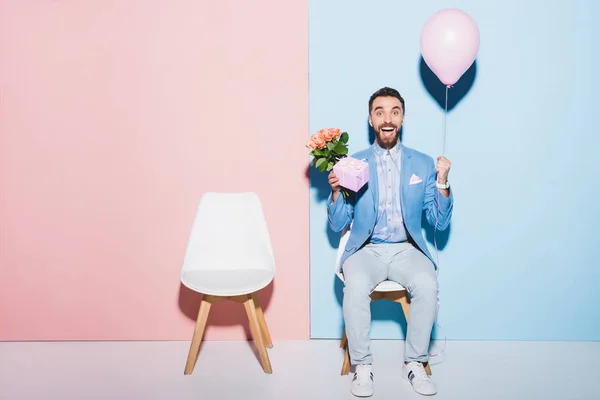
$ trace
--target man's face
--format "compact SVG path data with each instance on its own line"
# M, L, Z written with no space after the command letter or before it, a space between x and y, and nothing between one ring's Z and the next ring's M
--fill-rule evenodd
M376 97L373 102L369 118L369 122L375 131L377 143L383 148L389 149L395 146L398 142L400 129L403 123L404 117L404 111L401 102L396 97Z

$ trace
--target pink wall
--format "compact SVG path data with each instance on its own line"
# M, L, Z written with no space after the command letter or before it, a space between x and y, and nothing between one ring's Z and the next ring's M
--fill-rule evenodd
M270 228L278 269L274 285L261 293L274 339L308 339L308 182L305 176L307 153L303 146L308 133L308 0L257 0L250 2L227 0L102 1L66 1L2 2L0 16L0 340L116 340L191 339L200 298L179 287L179 273L198 201L205 191L256 191L261 197ZM239 339L245 336L243 307L231 304L214 306L206 339Z

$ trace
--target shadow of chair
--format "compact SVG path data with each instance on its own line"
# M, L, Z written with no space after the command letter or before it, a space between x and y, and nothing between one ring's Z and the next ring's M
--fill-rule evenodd
M257 292L271 283L275 273L275 262L268 229L259 197L256 193L215 193L209 192L204 195L200 201L188 243L180 278L182 284L188 288L203 295L184 372L188 376L194 368L211 306L216 303L228 300L243 304L249 321L250 330L257 348L262 367L265 373L272 373L271 363L266 349L272 347L272 342L264 316L263 311L258 302Z
M397 282L386 280L375 287L371 295L371 301L384 300L392 301L401 305L404 316L407 322L410 310L410 297L407 290ZM340 266L342 256L345 250L346 244L349 238L351 230L348 226L342 233L338 249L335 266L335 273L343 283L344 279ZM345 375L349 374L351 367L348 344L345 327L340 344L340 346L344 351L344 358L341 371L341 375ZM429 363L425 363L424 367L428 375L432 374Z

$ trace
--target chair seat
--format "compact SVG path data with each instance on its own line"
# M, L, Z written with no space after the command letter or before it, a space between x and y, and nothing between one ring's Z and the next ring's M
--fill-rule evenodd
M377 285L374 290L376 292L387 292L402 291L407 289L398 283L394 281L386 280ZM344 278L342 273L340 271L336 271L336 274L341 281L344 282Z
M375 287L374 291L381 292L386 292L401 291L406 290L403 286L396 282L392 281L386 280Z
M218 296L235 296L247 294L255 292L267 286L273 279L275 272L263 269L251 269L247 270L194 270L182 272L181 282L190 289L204 294Z

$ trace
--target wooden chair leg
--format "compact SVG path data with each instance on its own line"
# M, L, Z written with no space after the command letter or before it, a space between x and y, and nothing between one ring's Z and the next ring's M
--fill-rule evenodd
M341 375L348 375L350 372L351 367L349 351L348 347L346 347L344 354L344 359L342 368Z
M401 306L405 317L405 320L408 321L409 314L410 312L410 304L408 299L408 295L407 293L402 295L395 300L395 302L400 303Z
M340 348L345 349L347 345L347 337L345 329L344 329L341 341L340 342Z
M341 371L341 375L348 375L350 371L351 366L349 352L347 337L345 329L344 331L340 346L344 351L344 358L342 367Z
M263 339L267 348L272 348L273 344L262 309L259 303L256 293L252 293L252 298L258 319L259 324Z
M254 301L250 295L249 295L247 300L243 303L249 320L249 324L252 335L257 348L263 369L265 373L270 374L272 373L272 369L270 361L263 338L259 321Z
M204 296L201 302L199 311L191 343L185 368L184 374L187 375L191 374L194 368L205 329L208 316L213 300L210 296Z
M428 361L424 366L424 368L427 373L427 374L431 376L432 374L429 363Z

